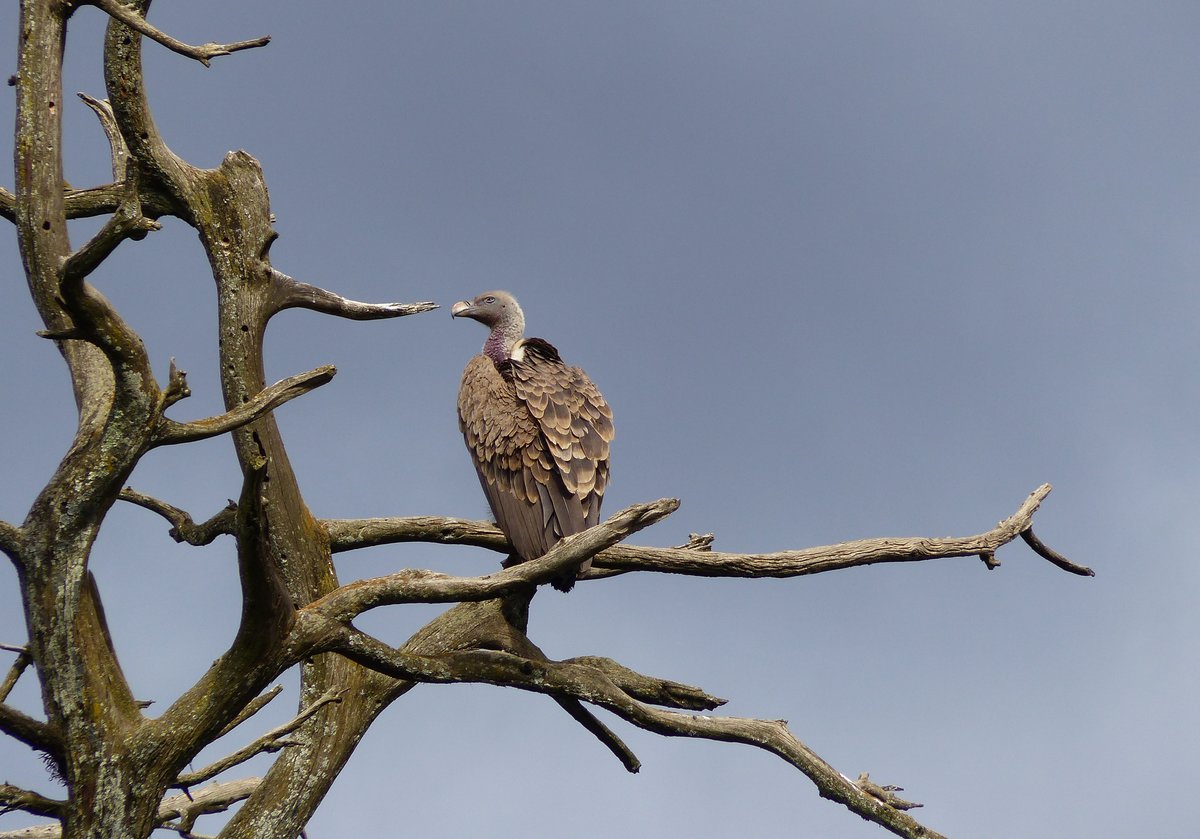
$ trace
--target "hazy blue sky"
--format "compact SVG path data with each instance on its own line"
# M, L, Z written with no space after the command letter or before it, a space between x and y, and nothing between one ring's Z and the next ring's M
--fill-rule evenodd
M861 569L797 580L736 582L635 575L536 598L530 634L553 657L595 653L729 697L728 714L788 719L797 736L845 773L903 785L928 825L953 837L1195 836L1195 815L1163 785L1189 776L1197 751L1197 392L1200 196L1200 5L1181 2L301 2L156 4L151 19L190 43L273 34L271 46L202 66L147 44L150 101L168 144L198 166L241 147L263 161L281 236L271 255L281 271L363 300L438 300L442 310L404 321L357 324L296 311L277 318L268 337L271 378L334 362L337 379L278 412L308 502L318 516L488 513L453 418L460 370L485 337L479 325L450 321L449 303L498 286L520 297L530 329L587 369L614 407L618 432L606 510L672 494L683 508L638 539L665 546L711 530L721 550L776 550L879 535L963 535L988 529L1044 480L1056 487L1036 519L1043 540L1098 572L1094 580L1064 575L1017 543L991 573L976 559ZM810 782L776 758L749 748L657 738L614 722L645 765L634 777L546 698L491 687L420 687L378 721L310 826L309 836L541 837L879 837L885 832L817 796ZM94 561L118 646L138 696L168 705L232 639L238 607L231 547L179 548L152 514L118 507L104 528ZM219 411L212 281L192 230L167 219L163 231L124 247L93 279L145 338L161 375L175 355L195 395L172 410L181 419ZM1 518L18 522L70 442L74 407L58 353L40 338L11 232L0 237ZM152 453L134 474L133 485L207 518L238 491L235 458L226 439ZM416 566L477 575L497 565L490 552L414 544L338 557L342 580ZM107 146L82 103L67 107L68 177L77 186L108 180ZM100 95L100 12L85 7L71 24L67 89ZM0 778L54 793L25 749L0 741ZM406 607L361 622L397 644L438 610ZM0 641L24 640L14 573L0 569ZM15 3L0 5L5 77L15 69ZM243 739L290 715L283 699ZM3 89L0 124L12 125L12 90ZM32 679L13 700L36 712ZM72 228L78 245L97 221Z

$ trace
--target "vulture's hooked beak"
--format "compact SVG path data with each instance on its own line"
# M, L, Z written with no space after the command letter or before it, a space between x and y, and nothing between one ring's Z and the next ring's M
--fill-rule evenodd
M469 316L470 312L473 307L471 301L459 301L454 303L451 309L451 314L452 318L456 317Z

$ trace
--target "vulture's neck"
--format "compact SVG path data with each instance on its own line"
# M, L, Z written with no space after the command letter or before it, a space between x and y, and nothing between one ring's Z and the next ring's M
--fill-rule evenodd
M522 338L524 327L523 321L508 321L496 324L492 330L483 347L483 353L495 363L499 364L510 359L514 345Z

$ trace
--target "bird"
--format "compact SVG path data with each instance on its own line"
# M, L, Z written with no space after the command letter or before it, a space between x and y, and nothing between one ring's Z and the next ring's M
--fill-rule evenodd
M555 347L542 338L524 337L525 319L517 300L508 292L495 290L453 304L451 317L473 319L490 328L481 353L471 358L464 369L457 401L459 426L498 527L505 533L514 551L504 566L539 558L564 538L596 525L609 475L609 452L614 433L611 410L600 391L582 369L565 365ZM590 560L550 582L559 591L568 591L591 564Z

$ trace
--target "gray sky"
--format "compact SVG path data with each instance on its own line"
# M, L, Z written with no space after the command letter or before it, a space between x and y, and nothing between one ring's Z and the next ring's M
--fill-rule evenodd
M152 20L192 44L273 34L270 47L200 65L147 44L150 101L168 144L195 165L215 165L228 149L245 148L264 164L281 237L271 253L281 271L361 300L438 300L444 309L405 321L356 324L304 312L280 315L267 338L270 378L334 362L337 379L277 413L308 501L318 516L488 513L453 418L459 371L485 337L477 324L450 322L448 304L498 286L520 297L530 329L587 369L615 409L618 434L606 510L672 494L683 508L637 540L665 546L711 530L721 550L778 550L880 535L964 535L988 529L1044 480L1056 485L1035 521L1045 542L1098 571L1095 580L1064 575L1017 543L1002 550L996 572L973 559L862 569L788 581L714 581L635 575L536 598L530 633L552 657L595 653L729 697L728 714L788 719L797 736L845 773L903 785L929 827L958 837L1194 836L1191 811L1163 797L1163 780L1183 776L1200 746L1195 722L1197 618L1195 388L1200 207L1199 8L1195 3L672 2L210 3L156 5ZM312 839L359 835L510 836L877 837L884 831L819 798L808 780L774 757L748 748L656 738L614 722L645 765L634 777L546 698L496 688L455 686L418 688L377 722L309 828ZM238 608L231 545L181 549L152 514L118 507L104 528L94 561L124 666L139 696L167 706L232 639ZM212 281L192 231L167 219L163 231L123 248L93 279L145 338L161 375L175 355L195 395L172 410L182 420L219 411ZM70 390L54 346L38 338L11 231L0 239L4 282L0 518L18 522L67 447L74 421ZM131 483L206 518L237 493L237 472L226 439L148 455ZM497 565L490 552L414 544L339 557L342 580L416 566L477 575ZM67 108L68 176L76 186L108 180L104 137L81 102ZM100 95L100 12L86 7L72 20L67 88ZM54 793L24 749L0 741L0 778ZM397 644L438 610L406 607L360 623ZM0 641L24 639L14 573L0 569ZM2 5L0 26L8 75L15 67L15 4ZM27 679L14 700L32 712L39 703ZM0 124L12 125L12 90L0 96ZM98 225L95 220L72 227L77 245ZM290 716L280 699L262 727Z

